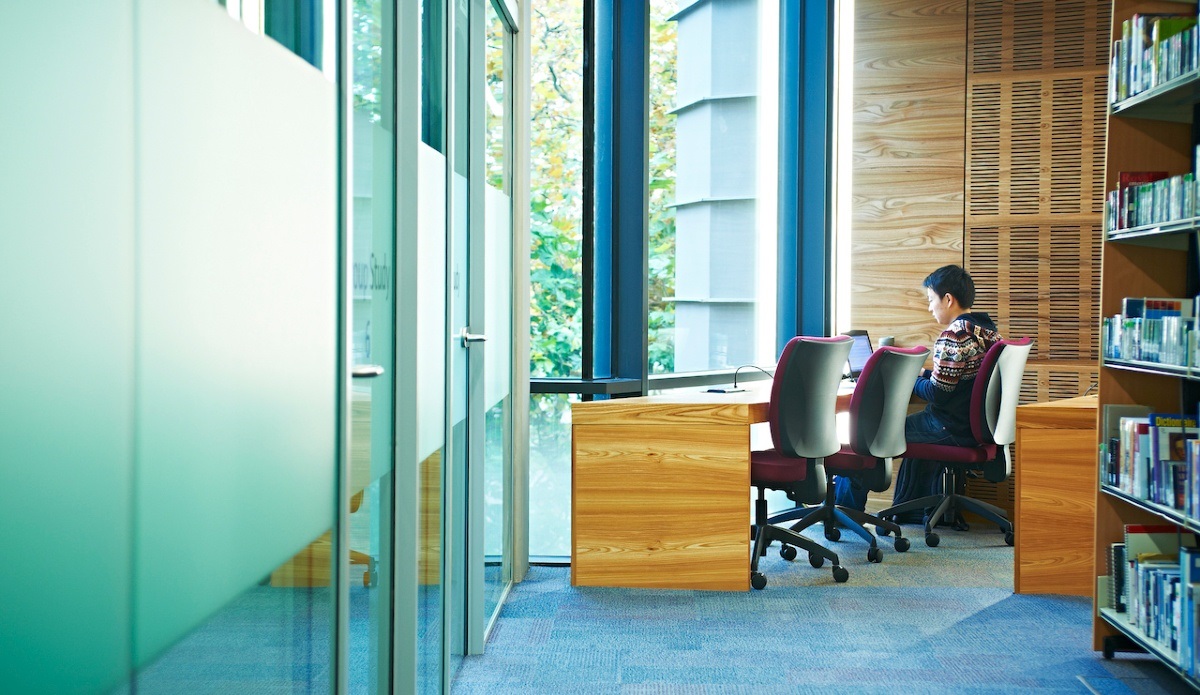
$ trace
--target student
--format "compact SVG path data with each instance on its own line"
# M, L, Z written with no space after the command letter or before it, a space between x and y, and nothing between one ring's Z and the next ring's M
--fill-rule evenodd
M937 322L945 327L933 346L933 370L923 370L914 387L914 394L928 403L923 410L908 416L904 425L907 442L937 443L965 446L977 444L971 431L969 410L972 387L984 355L1001 337L993 321L985 312L970 312L975 296L974 282L961 266L949 265L937 269L924 279L929 311ZM938 466L932 462L905 458L895 481L893 504L938 493L941 485ZM866 491L840 478L835 483L837 504L858 509L865 509ZM897 518L898 523L922 523L921 514L914 513Z

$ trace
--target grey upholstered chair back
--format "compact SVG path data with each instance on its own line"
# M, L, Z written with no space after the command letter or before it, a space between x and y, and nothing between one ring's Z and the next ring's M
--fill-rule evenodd
M904 349L892 347L881 347L873 353L864 367L850 405L850 446L855 453L885 459L900 456L907 448L905 437L905 421L912 392L920 370L929 354L929 350L924 347Z
M1031 351L1032 341L1028 339L1018 341L1004 341L1004 347L997 359L996 376L988 385L986 409L988 426L994 443L998 445L1006 445L1015 441L1016 425L1015 427L1016 409L1019 401L1021 384L1028 357Z
M841 449L836 429L836 404L838 389L853 341L851 337L819 338L801 336L792 339L785 347L775 373L770 408L771 431L775 449L787 456L813 459L828 457Z

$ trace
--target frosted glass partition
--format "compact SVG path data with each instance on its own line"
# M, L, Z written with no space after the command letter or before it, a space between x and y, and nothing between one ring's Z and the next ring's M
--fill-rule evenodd
M7 693L70 693L109 690L126 677L130 656L129 582L132 484L134 263L132 2L117 0L104 3L0 2L0 56L5 68L4 128L0 128L0 282L2 339L0 346L0 511L0 543L0 691Z
M485 410L493 407L510 393L512 378L512 302L513 298L512 271L513 262L512 247L512 206L510 197L490 186L485 186L485 280L486 284L485 305L485 323L488 339L485 343Z
M134 659L144 663L333 526L335 482L337 269L335 88L324 76L278 44L245 31L217 5L187 0L140 2L137 20L140 231L135 537Z

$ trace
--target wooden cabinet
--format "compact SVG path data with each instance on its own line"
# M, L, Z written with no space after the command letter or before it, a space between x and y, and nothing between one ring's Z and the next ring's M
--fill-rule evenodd
M1062 594L1092 596L1094 592L1093 560L1096 466L1093 450L1096 439L1096 395L1018 406L1015 451L1015 508L1014 592L1020 594Z

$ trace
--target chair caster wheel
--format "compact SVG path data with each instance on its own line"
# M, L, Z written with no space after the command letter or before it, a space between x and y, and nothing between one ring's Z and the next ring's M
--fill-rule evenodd
M1015 542L1015 537L1014 532L1010 531L1005 533L1005 541L1008 546L1014 546Z
M894 549L898 552L907 552L910 548L911 545L909 539L901 537L897 537L894 542Z
M824 532L825 538L830 541L835 542L839 541L841 537L840 530L835 526L826 526Z
M767 584L766 576L759 572L751 572L751 586L756 590L763 590Z
M832 570L835 583L845 583L848 579L849 575L848 570L840 566L835 565Z
M868 562L875 563L881 563L883 559L883 554L881 549L876 546L868 549L867 556Z
M819 568L823 566L825 560L824 556L816 553L810 552L808 558L810 565L815 568Z
M797 552L796 548L785 544L779 551L780 557L789 562L794 560L797 556Z
M937 547L940 541L939 534L930 532L925 535L925 541L928 547Z

